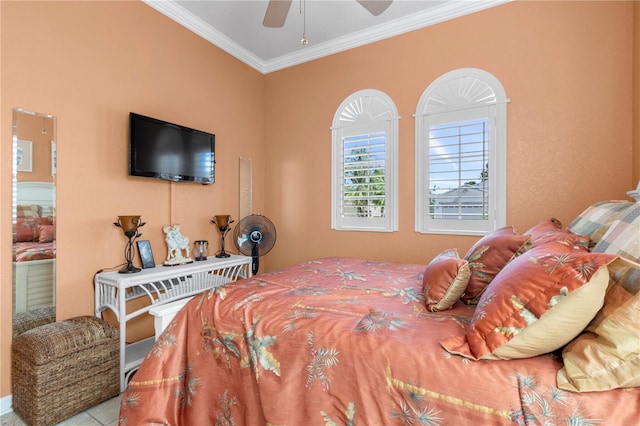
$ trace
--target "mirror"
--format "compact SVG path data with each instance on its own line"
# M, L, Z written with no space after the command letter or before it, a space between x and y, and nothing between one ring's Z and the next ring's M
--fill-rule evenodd
M56 128L56 117L48 114L31 112L21 109L13 109L13 213L12 217L13 229L13 302L14 324L17 315L35 310L48 311L55 315L56 241L56 175L57 171Z

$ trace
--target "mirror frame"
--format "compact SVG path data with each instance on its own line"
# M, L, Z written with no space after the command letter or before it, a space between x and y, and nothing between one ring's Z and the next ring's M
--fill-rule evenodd
M55 233L57 202L56 187L57 165L57 117L50 114L38 113L19 108L13 108L12 136L13 152L12 173L12 221L13 227L12 238L15 245L15 237L18 224L18 201L32 198L36 200L41 198L46 201L42 203L44 209L38 207L38 232L42 231L40 217L52 225L47 231L54 231L48 234L47 238L53 235L55 245ZM12 258L12 310L14 318L14 329L16 324L16 314L24 311L28 313L38 309L55 318L56 290L56 254L52 259L34 260L23 262L17 262ZM25 180L19 182L33 182L34 192L27 197L21 197L18 191L19 185L18 181L19 173L30 173L34 173L35 180ZM19 128L21 122L20 118L23 114L38 119L42 118L42 129L33 127L29 137L24 137L24 129ZM42 301L31 299L34 286L41 286L40 290L51 285L51 294L44 293ZM30 276L41 274L46 277L50 270L50 284L47 277L40 282L29 279ZM18 153L26 157L21 157L20 162L25 165L23 170L19 170ZM19 141L23 141L22 150L17 149ZM42 136L38 138L30 136L38 135L38 129ZM49 188L47 184L50 184L52 193L47 194ZM45 149L48 155L41 153ZM34 155L38 150L38 156Z

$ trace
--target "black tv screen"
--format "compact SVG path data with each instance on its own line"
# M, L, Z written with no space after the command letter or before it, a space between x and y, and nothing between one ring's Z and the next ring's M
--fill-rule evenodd
M206 184L214 184L215 170L215 135L131 112L130 116L129 153L129 175L155 178L178 182L196 182Z

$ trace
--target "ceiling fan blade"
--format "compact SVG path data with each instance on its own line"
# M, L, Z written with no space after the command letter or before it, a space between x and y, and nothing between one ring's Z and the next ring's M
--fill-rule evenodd
M394 0L357 0L357 2L371 13L372 15L377 16L384 12L391 4Z
M291 5L292 0L270 0L263 20L263 26L271 28L279 28L283 27Z

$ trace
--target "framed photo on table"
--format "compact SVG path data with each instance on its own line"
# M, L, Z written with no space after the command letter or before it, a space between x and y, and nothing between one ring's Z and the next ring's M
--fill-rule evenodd
M155 260L154 260L149 240L142 240L137 242L138 251L143 269L154 268L155 266Z

